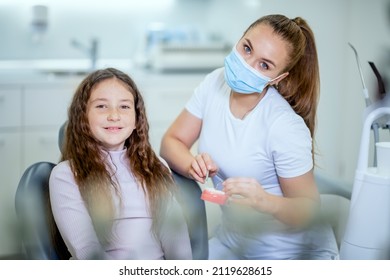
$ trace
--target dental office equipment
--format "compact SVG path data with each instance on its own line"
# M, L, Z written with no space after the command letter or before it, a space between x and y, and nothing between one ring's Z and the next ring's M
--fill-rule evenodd
M390 93L384 94L383 98L372 103L367 100L368 93L366 89L361 71L359 61L358 64L363 84L363 90L366 100L367 107L364 112L364 121L361 139L358 162L352 192L349 216L344 236L340 248L340 259L363 259L367 260L390 259L390 172L387 174L378 173L377 162L375 157L373 166L369 166L368 161L369 157L370 133L372 129L374 132L374 143L375 151L379 138L378 128L388 129L390 122ZM378 79L379 87L383 86L383 91L385 92L382 79L374 64L370 63L373 70ZM358 60L356 49L350 44L354 51Z
M363 94L365 99L366 105L367 106L369 106L371 103L369 96L368 90L366 86L365 81L363 76L360 62L358 54L354 46L350 43L348 43L350 47L351 47L355 54L355 56L357 63L360 76L363 88Z
M97 60L98 54L98 50L99 42L97 38L92 38L91 41L90 46L84 45L78 41L74 39L71 41L71 45L76 48L82 51L87 54L90 60L90 71L92 71L96 69Z
M377 79L378 85L378 90L376 95L375 98L377 101L384 101L388 100L389 97L385 98L386 96L386 92L384 83L382 78L379 72L374 63L370 61L368 62L372 69ZM385 129L390 127L389 126L390 120L389 116L383 116L375 121L372 125L373 134L374 138L374 142L375 144L379 142L379 128ZM372 166L376 167L377 165L377 156L378 158L377 152L378 154L377 149L374 149L374 165ZM382 107L385 104L381 104Z
M201 199L207 201L218 204L222 205L226 203L228 199L228 196L222 191L223 187L222 185L223 181L224 180L217 175L215 175L213 179L215 187L208 187L204 188L201 195ZM209 171L207 171L206 178L206 182L207 180L209 175Z
M207 170L205 181L205 183L207 183L209 176L209 170Z

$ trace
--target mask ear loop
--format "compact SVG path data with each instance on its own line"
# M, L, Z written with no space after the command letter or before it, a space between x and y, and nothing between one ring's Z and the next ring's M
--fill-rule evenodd
M272 86L278 90L278 84L280 81L281 80L288 76L289 72L284 72L286 73L283 73L276 77L272 79L267 82L266 87ZM270 84L273 82L277 80L280 79L276 84Z

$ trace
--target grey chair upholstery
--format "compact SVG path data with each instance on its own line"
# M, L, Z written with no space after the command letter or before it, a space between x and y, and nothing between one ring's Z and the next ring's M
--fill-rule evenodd
M176 183L179 187L179 198L178 200L183 210L184 215L186 219L191 243L193 259L199 260L208 259L208 232L206 214L205 203L200 198L202 192L200 187L196 182L178 174L173 171L173 176Z
M16 212L18 217L23 246L26 259L66 259L70 256L64 245L62 240L57 240L54 247L50 235L50 225L53 220L50 209L48 183L51 171L56 164L48 162L37 162L26 169L18 185L15 200L15 204ZM193 259L208 259L208 236L206 214L204 201L200 199L201 190L198 184L194 181L173 172L174 179L179 187L179 191L178 200L182 207L187 223L192 247ZM60 149L63 145L66 123L60 128L58 141Z
M19 227L22 240L22 246L24 250L25 258L30 259L36 259L43 260L59 258L52 245L50 234L48 217L48 183L50 174L55 164L48 162L37 162L26 169L20 181L16 192L15 203L16 212L19 222Z

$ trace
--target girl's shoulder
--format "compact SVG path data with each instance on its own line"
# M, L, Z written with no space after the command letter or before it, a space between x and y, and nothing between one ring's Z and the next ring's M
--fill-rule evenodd
M69 169L70 171L70 164L68 160L64 160L66 161L62 161L56 164L56 166L52 169L55 170L65 170Z
M51 177L63 177L64 175L67 176L73 176L72 170L71 169L70 164L68 160L64 161L62 161L57 164L52 170L51 173Z
M69 191L69 189L74 190L78 190L78 188L74 188L72 187L76 186L75 178L70 166L69 161L62 161L57 164L52 170L49 181L49 186L51 194L52 193L56 193L61 192L65 190ZM71 188L65 187L63 186L71 186Z

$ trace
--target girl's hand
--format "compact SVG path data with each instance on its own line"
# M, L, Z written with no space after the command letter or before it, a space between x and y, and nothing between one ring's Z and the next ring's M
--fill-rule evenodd
M190 168L188 172L189 176L195 180L203 184L206 183L206 179L213 176L217 173L218 169L218 167L207 153L203 153L195 156L194 159L191 164Z
M276 206L273 202L272 196L266 192L258 181L252 178L246 178L239 177L235 178L229 178L223 182L223 191L228 195L229 199L229 203L233 203L253 208L258 211L265 213L275 213L276 209Z

